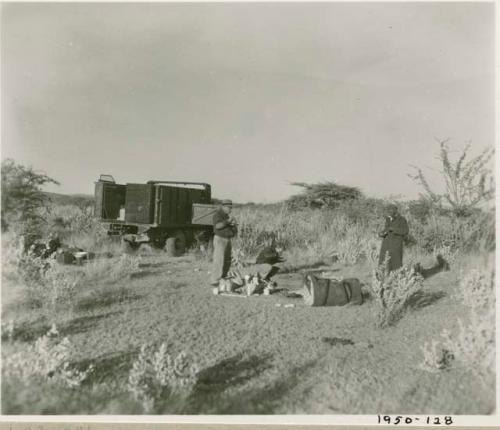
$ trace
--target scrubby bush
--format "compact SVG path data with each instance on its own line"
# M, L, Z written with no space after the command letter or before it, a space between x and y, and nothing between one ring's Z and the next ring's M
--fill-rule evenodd
M25 239L21 236L13 234L3 235L2 246L2 277L17 284L24 284L29 286L37 283L41 281L44 272L48 266L46 261L29 250L25 252Z
M2 274L3 278L13 284L15 288L22 289L26 296L27 301L33 306L43 308L49 316L61 308L68 308L76 291L79 279L75 273L58 264L53 258L43 258L32 250L24 251L24 239L19 236L12 236L2 244L4 249Z
M389 272L388 267L389 259L387 255L383 265L381 265L374 270L371 286L371 292L376 304L376 311L377 325L382 328L395 324L402 316L407 306L409 300L411 296L419 291L423 288L423 280L422 276L418 274L412 266L405 266L399 269Z
M495 247L495 220L493 211L477 211L475 214L468 217L457 217L453 215L431 215L423 222L408 215L408 221L411 237L414 245L429 253L433 253L435 249L443 247L448 247L453 251L469 252L486 251L492 251Z
M34 344L20 347L18 351L10 354L4 354L2 357L2 384L30 385L47 384L45 383L55 384L67 387L78 387L88 376L93 370L91 366L84 370L79 370L70 364L74 356L74 347L67 337L62 338L54 324L48 333L36 340Z
M105 227L93 216L93 207L82 207L74 205L55 205L50 207L46 214L48 225L48 231L60 238L62 242L70 246L75 247L94 252L101 252L106 251L112 248L116 248L107 233Z
M106 258L91 260L76 270L77 273L80 277L82 283L93 285L98 284L103 284L116 282L123 279L130 279L133 274L137 274L140 270L141 257L124 254L117 258Z
M338 241L336 255L338 259L341 263L352 265L356 264L365 254L366 249L365 240L363 236L361 231L357 229L352 229L347 232L343 238Z
M423 345L422 350L424 354L424 359L420 366L425 370L434 372L443 369L441 356L443 351L447 352L450 359L446 367L459 363L467 369L477 375L485 386L494 388L495 370L495 284L494 265L489 264L479 269L473 269L463 277L460 283L459 294L469 313L457 319L457 328L453 330L443 330L439 339L430 342Z
M162 343L158 350L151 346L143 345L137 358L134 362L129 374L127 388L136 401L140 402L146 414L153 412L159 413L168 408L169 401L173 401L176 405L180 405L190 393L196 381L196 376L198 369L196 365L190 362L185 353L181 352L175 358L168 354L166 344Z
M1 178L2 206L1 210L2 230L11 229L24 236L31 241L40 236L45 224L44 219L40 212L42 208L46 208L49 200L40 188L47 184L58 184L58 182L45 174L40 172L36 172L32 167L26 167L17 163L11 159L7 159L2 162L1 169Z
M425 198L437 207L448 205L456 216L467 216L473 213L474 209L494 198L494 183L492 171L489 165L494 153L494 148L486 148L478 155L468 160L468 152L470 148L470 144L465 147L456 161L451 160L448 140L439 141L440 148L439 157L441 165L441 173L445 189L444 193L438 193L432 190L422 170L414 166L416 173L410 176L424 189Z
M359 198L357 199L346 200L339 203L335 208L334 213L336 217L344 217L351 223L353 223L368 226L373 226L379 223L383 217L386 205L387 204L384 200L372 198Z
M6 339L10 342L12 341L14 337L15 327L15 323L13 319L9 319L8 321L1 321L1 336L2 340Z
M93 286L97 284L105 285L115 283L123 279L130 279L132 275L140 272L140 256L123 255L117 258L95 258L80 266L66 265L59 264L54 258L44 258L31 250L24 252L23 237L10 234L8 238L2 241L3 255L2 278L9 286L21 292L23 298L30 307L40 308L49 319L53 318L59 311L71 311L75 304L75 298L82 286Z

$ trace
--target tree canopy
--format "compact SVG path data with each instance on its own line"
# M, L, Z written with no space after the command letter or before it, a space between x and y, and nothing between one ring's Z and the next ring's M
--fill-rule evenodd
M419 167L413 166L415 173L408 175L423 188L424 192L421 197L437 208L441 207L443 203L451 209L456 216L465 216L471 214L478 207L494 198L495 191L493 174L489 164L494 154L494 148L487 147L477 156L469 157L470 143L465 147L458 158L454 162L450 156L450 151L448 140L438 141L440 148L438 159L441 165L440 173L444 184L444 193L437 193L431 188L423 172Z
M291 184L302 188L302 193L291 196L286 202L289 208L295 210L306 208L334 208L340 203L346 201L359 199L363 197L362 192L356 187L352 187L338 184L332 181L311 184L300 182L295 182Z
M47 196L43 192L41 188L43 185L51 183L59 185L59 183L44 173L35 171L32 167L27 167L17 163L11 159L2 160L1 171L1 195L2 206L1 210L2 230L13 227L18 227L25 231L35 229L42 221L39 213L39 209L45 206L48 200Z

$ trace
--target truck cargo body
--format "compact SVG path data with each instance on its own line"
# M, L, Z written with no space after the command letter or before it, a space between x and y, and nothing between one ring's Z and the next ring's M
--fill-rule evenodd
M186 236L192 236L194 230L211 233L212 229L212 220L216 207L211 204L211 186L204 183L161 181L150 181L145 184L128 183L124 185L100 180L95 184L95 216L101 221L108 224L108 234L148 233L153 240L164 240L173 234L181 232Z

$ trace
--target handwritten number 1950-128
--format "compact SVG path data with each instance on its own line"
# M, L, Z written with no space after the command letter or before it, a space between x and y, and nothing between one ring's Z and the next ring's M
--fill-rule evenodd
M433 425L450 425L454 422L451 416L446 416L442 418L438 417L432 417L428 416L424 417L415 417L395 416L395 417L387 415L382 416L378 414L378 424L384 423L396 425L400 425L405 424L407 425L415 423L421 423Z

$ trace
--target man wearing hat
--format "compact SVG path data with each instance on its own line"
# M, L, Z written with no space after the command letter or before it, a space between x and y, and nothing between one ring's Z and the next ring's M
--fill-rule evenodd
M394 204L389 204L386 209L387 212L384 229L379 235L383 239L382 242L379 258L379 266L383 264L387 255L389 256L388 271L393 271L403 266L403 242L409 231L407 221L403 216L399 214L398 207Z
M211 281L211 285L216 286L218 285L220 280L226 277L231 265L231 255L232 251L231 242L231 238L237 234L237 228L235 220L230 215L232 208L232 200L222 200L219 209L213 216L214 236L214 244L213 263Z

